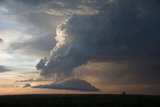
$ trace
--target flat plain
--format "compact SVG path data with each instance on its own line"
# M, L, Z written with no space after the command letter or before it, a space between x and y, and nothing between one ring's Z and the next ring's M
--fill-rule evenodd
M125 95L103 94L87 94L89 95L83 94L45 94L41 94L39 95L8 95L0 96L0 107L160 107L160 96L156 95Z

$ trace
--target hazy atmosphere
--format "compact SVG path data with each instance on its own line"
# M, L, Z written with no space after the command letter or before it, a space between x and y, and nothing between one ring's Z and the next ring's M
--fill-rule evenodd
M149 94L160 95L160 0L0 0L0 95L9 94L46 94L69 93L73 94L82 93L87 94L94 93L103 94L112 93L116 94L125 91L132 94Z

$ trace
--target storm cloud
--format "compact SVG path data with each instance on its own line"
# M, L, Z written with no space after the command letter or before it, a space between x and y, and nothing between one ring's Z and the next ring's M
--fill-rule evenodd
M82 78L92 77L93 80L97 78L101 80L104 84L102 85L111 84L131 84L138 85L136 84L159 85L160 65L160 29L160 4L159 0L100 0L102 1L96 0L57 0L14 0L10 1L8 0L3 2L4 5L3 9L7 9L6 14L20 23L22 29L24 34L29 34L30 38L20 42L18 40L11 44L10 47L11 52L17 51L29 55L31 54L37 56L43 57L35 67L40 71L40 75L46 77L56 77L56 83L44 86L45 87L55 87L57 83L56 87L67 88L62 86L68 79L78 77L80 82ZM87 81L92 82L92 79ZM50 50L50 55L48 55ZM45 36L50 35L52 36Z
M126 73L131 76L134 76L138 78L142 77L146 80L153 81L151 82L157 81L158 77L156 76L160 74L159 62L160 56L159 58L160 50L160 38L159 36L160 32L158 29L160 26L160 13L157 11L160 10L160 4L158 0L149 1L139 0L132 1L126 0L116 0L113 2L107 2L104 6L100 8L99 13L92 15L85 15L73 14L67 19L59 25L57 26L56 33L55 41L57 42L55 46L51 52L51 54L47 61L43 65L42 72L41 70L41 75L47 75L55 73L59 74L63 74L64 77L75 75L73 74L74 69L80 66L85 65L88 61L92 59L97 58L111 59L116 62L118 60L121 62L125 61L129 63L129 66L124 67L121 71L122 72ZM116 78L121 78L120 76Z

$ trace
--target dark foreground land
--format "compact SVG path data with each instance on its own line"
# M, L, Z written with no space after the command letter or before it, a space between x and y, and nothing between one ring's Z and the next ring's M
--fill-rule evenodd
M0 96L0 107L160 107L160 96L156 96L138 95L9 95L7 96Z

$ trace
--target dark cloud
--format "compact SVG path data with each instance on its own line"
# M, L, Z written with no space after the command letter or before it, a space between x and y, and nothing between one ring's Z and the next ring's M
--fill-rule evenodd
M15 2L22 3L28 5L36 5L47 2L52 1L50 0L12 0Z
M11 14L20 22L28 27L26 32L36 36L33 40L26 41L22 43L16 42L11 46L12 50L22 50L23 53L38 55L42 56L47 55L52 48L51 55L47 58L42 58L39 62L36 67L41 70L41 76L52 76L55 74L62 80L75 75L75 72L73 72L76 68L82 66L87 65L89 61L98 63L102 62L109 63L113 66L109 71L105 68L100 70L94 71L96 76L98 76L104 80L104 83L117 83L119 82L123 84L159 84L160 66L159 68L160 60L160 30L157 28L160 28L160 4L159 0L136 0L132 1L128 0L81 0L48 0L44 1L40 0L11 0L13 1L6 0L4 7L9 10L7 14ZM56 27L55 26L59 23L59 17L56 16L61 16L60 20L64 18L69 14L71 14L70 17ZM55 28L56 28L56 35L53 34L53 43L49 36L42 36L53 32ZM89 73L89 75L94 77L93 73ZM87 76L87 71L82 74Z
M28 79L26 80L14 81L17 82L36 82L40 80ZM40 81L42 81L41 79Z
M30 84L26 84L22 87L25 88L31 87L31 85Z
M50 52L50 51L53 47L55 43L54 42L52 39L52 36L48 35L50 36L42 36L35 38L30 39L30 40L19 42L15 42L11 44L10 49L11 50L8 50L13 52L15 51L22 50L20 51L24 54L32 55L41 56L48 56Z
M6 1L4 0L0 0L0 3L4 3Z
M66 0L34 0L36 1L28 0L12 0L14 1L9 1L5 4L9 5L10 8L14 8L13 9L12 13L13 12L17 14L35 13L44 13L49 14L55 16L61 16L72 13L81 14L93 14L98 12L97 10L99 7L100 6L105 4L106 0L101 0L101 2L99 2L96 0L92 0L92 2L91 2L88 0L86 1L82 0L78 0L74 1L70 0L64 1ZM18 5L22 7L17 8L12 6L14 5ZM21 8L21 10L18 9ZM26 11L27 9L27 13Z
M123 77L124 74L130 77L142 78L143 81L154 83L160 81L158 76L160 73L159 61L160 47L160 38L159 36L160 32L158 28L160 27L160 3L156 0L151 1L149 0L137 0L133 1L125 0L116 0L113 2L107 3L102 7L100 9L98 14L90 15L77 15L75 14L58 26L57 27L57 35L55 38L57 43L51 52L51 54L46 63L42 69L41 75L48 75L54 73L59 73L65 75L72 75L75 68L82 65L86 64L90 59L95 58L99 58L112 59L113 62L116 61L122 62L125 61L129 63L128 65L120 69L116 69L117 73L116 79Z
M43 69L44 68L47 61L47 57L45 57L45 58L40 60L38 64L36 66L37 69Z
M59 89L74 90L89 91L98 91L100 90L95 87L91 85L91 84L84 80L78 79L70 79L62 82L49 84L48 85L44 85L34 86L34 88L44 88L55 89Z
M3 43L3 39L1 37L0 40L0 44Z
M3 72L7 72L12 70L10 69L9 69L2 65L0 65L0 73Z
M159 77L159 71L154 71L154 70L150 68L151 66L153 67L154 65L147 65L147 64L143 62L139 62L129 61L128 60L124 61L110 61L111 60L103 62L104 61L92 62L88 62L87 65L84 65L77 69L79 70L75 71L77 76L78 75L81 78L87 79L89 77L90 79L88 80L95 80L96 84L111 85L159 85L159 80L158 75ZM148 67L146 66L150 66Z

